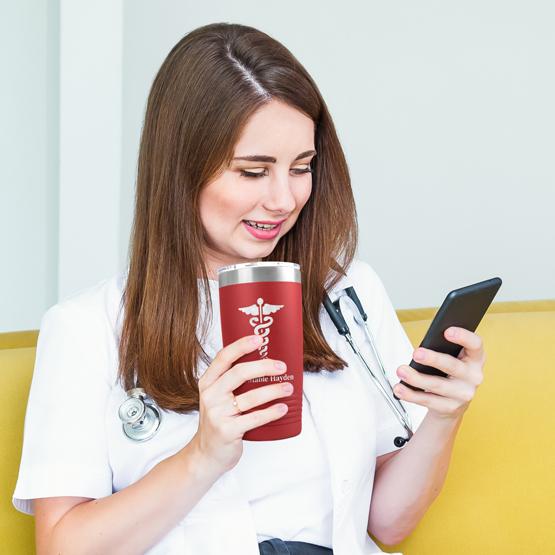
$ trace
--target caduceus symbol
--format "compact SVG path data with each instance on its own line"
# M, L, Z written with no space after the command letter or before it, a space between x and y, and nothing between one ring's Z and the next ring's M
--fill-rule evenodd
M277 305L265 304L263 298L258 298L256 304L240 308L237 309L248 315L255 316L249 319L249 323L254 329L254 333L262 337L264 341L258 350L262 359L266 357L268 352L268 345L269 341L268 336L270 332L269 328L273 322L273 318L269 315L274 313L281 309L285 305Z

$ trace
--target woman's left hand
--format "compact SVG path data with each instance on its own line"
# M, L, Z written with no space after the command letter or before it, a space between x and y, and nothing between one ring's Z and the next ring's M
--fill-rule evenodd
M397 370L397 375L405 382L425 390L426 392L415 391L400 384L395 385L394 390L396 396L403 400L425 406L436 416L441 418L456 419L462 416L473 398L477 388L483 382L483 374L482 370L486 359L481 338L476 334L460 327L450 327L445 332L444 336L449 341L463 346L457 358L447 354L420 347L414 351L413 357L415 361L439 369L446 373L447 377L429 375L420 372L407 365L400 366ZM449 335L449 331L456 331L454 336ZM423 353L424 357L419 357L419 353Z

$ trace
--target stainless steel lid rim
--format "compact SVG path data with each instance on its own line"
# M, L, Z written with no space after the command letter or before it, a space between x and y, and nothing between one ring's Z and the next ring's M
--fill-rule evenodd
M276 261L277 262L265 261L230 265L218 269L218 277L219 287L237 284L259 282L290 282L301 283L301 278L300 265L296 263Z

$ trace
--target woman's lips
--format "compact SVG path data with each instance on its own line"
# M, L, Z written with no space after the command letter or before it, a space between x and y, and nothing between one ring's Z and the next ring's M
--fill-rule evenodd
M287 219L285 218L279 221L253 220L242 220L245 221L250 221L259 224L279 225L280 224L282 223Z
M255 228L246 223L246 221L241 221L246 230L253 236L258 239L266 240L275 238L279 233L283 222L282 222L274 228L270 230L263 230Z

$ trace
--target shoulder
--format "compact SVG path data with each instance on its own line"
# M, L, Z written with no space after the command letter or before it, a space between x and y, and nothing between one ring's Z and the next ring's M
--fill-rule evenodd
M378 323L387 297L382 281L372 266L367 262L359 258L353 258L350 264L345 268L345 272L334 286L325 291L332 302L336 301L341 295L343 290L349 287L353 288L371 322ZM320 310L321 321L328 322L329 318L326 315L326 311L322 303ZM323 327L329 327L327 324Z
M37 344L35 368L36 381L40 381L38 376L56 376L64 380L92 380L92 375L100 378L107 384L113 384L116 379L119 342L123 315L121 307L123 279L121 275L116 275L67 296L51 307L42 316Z
M360 258L354 258L353 260L347 269L347 275L350 279L369 286L374 286L381 280L374 268L366 261Z
M381 278L372 265L366 261L360 258L354 258L348 267L345 268L346 275L341 277L337 284L326 292L333 302L339 297L342 290L348 287L353 287L357 297L358 297L368 317L367 323L371 326L379 328L384 321L384 318L391 319L395 317L391 301Z
M121 316L123 287L125 280L125 274L121 273L100 281L93 285L81 289L63 298L47 309L42 318L41 325L41 331L45 324L56 322L65 323L75 331L82 330L92 331L109 328L116 333Z
M362 295L370 300L375 300L382 297L384 292L384 286L378 274L372 266L366 261L360 258L354 258L345 270L346 275L341 277L337 284L333 287L332 292L334 294L343 289L350 286L354 287L358 296Z

